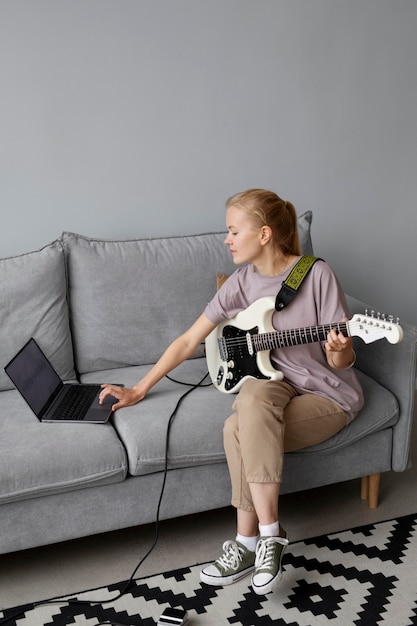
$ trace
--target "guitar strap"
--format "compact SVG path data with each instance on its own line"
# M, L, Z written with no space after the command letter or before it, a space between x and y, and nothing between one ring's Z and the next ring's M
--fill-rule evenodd
M303 281L313 266L316 261L321 260L319 257L304 255L299 260L290 273L287 278L282 284L281 288L276 298L275 305L276 310L279 311L286 307L290 303L297 293Z

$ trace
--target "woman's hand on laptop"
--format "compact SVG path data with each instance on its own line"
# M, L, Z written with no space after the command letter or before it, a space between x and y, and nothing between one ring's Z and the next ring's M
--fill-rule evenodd
M128 388L110 384L104 384L100 386L104 389L100 392L99 399L100 404L103 404L104 400L109 396L113 397L118 401L112 406L112 410L115 411L121 408L134 405L145 397L135 388Z

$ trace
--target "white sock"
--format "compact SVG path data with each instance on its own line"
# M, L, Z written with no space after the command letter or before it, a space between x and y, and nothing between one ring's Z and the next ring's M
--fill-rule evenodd
M259 539L259 536L251 537L243 536L238 533L236 536L236 541L237 541L246 547L249 551L254 552L256 551L256 546Z
M277 520L277 522L267 525L263 525L259 524L259 528L260 534L263 537L270 536L274 537L278 537L279 535L279 523Z

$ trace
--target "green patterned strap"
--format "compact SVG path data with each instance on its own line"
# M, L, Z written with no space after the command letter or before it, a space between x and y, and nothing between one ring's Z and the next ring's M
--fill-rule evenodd
M281 289L276 298L275 307L278 311L286 307L294 297L298 291L303 281L317 260L321 260L319 257L304 255L299 260L283 283Z

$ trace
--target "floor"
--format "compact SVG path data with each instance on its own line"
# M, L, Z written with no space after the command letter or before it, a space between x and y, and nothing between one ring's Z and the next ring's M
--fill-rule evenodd
M78 592L129 579L138 564L153 543L155 536L155 528L153 524L51 546L0 556L0 608L11 607L24 603ZM300 493L282 496L280 500L280 520L285 527L292 542L309 537L320 535L417 512L417 419L412 438L412 449L413 468L399 474L391 472L382 475L379 507L373 510L369 509L367 503L360 500L360 481L353 481ZM189 565L206 562L219 556L223 540L235 536L235 514L232 507L160 523L158 544L138 570L134 578Z

